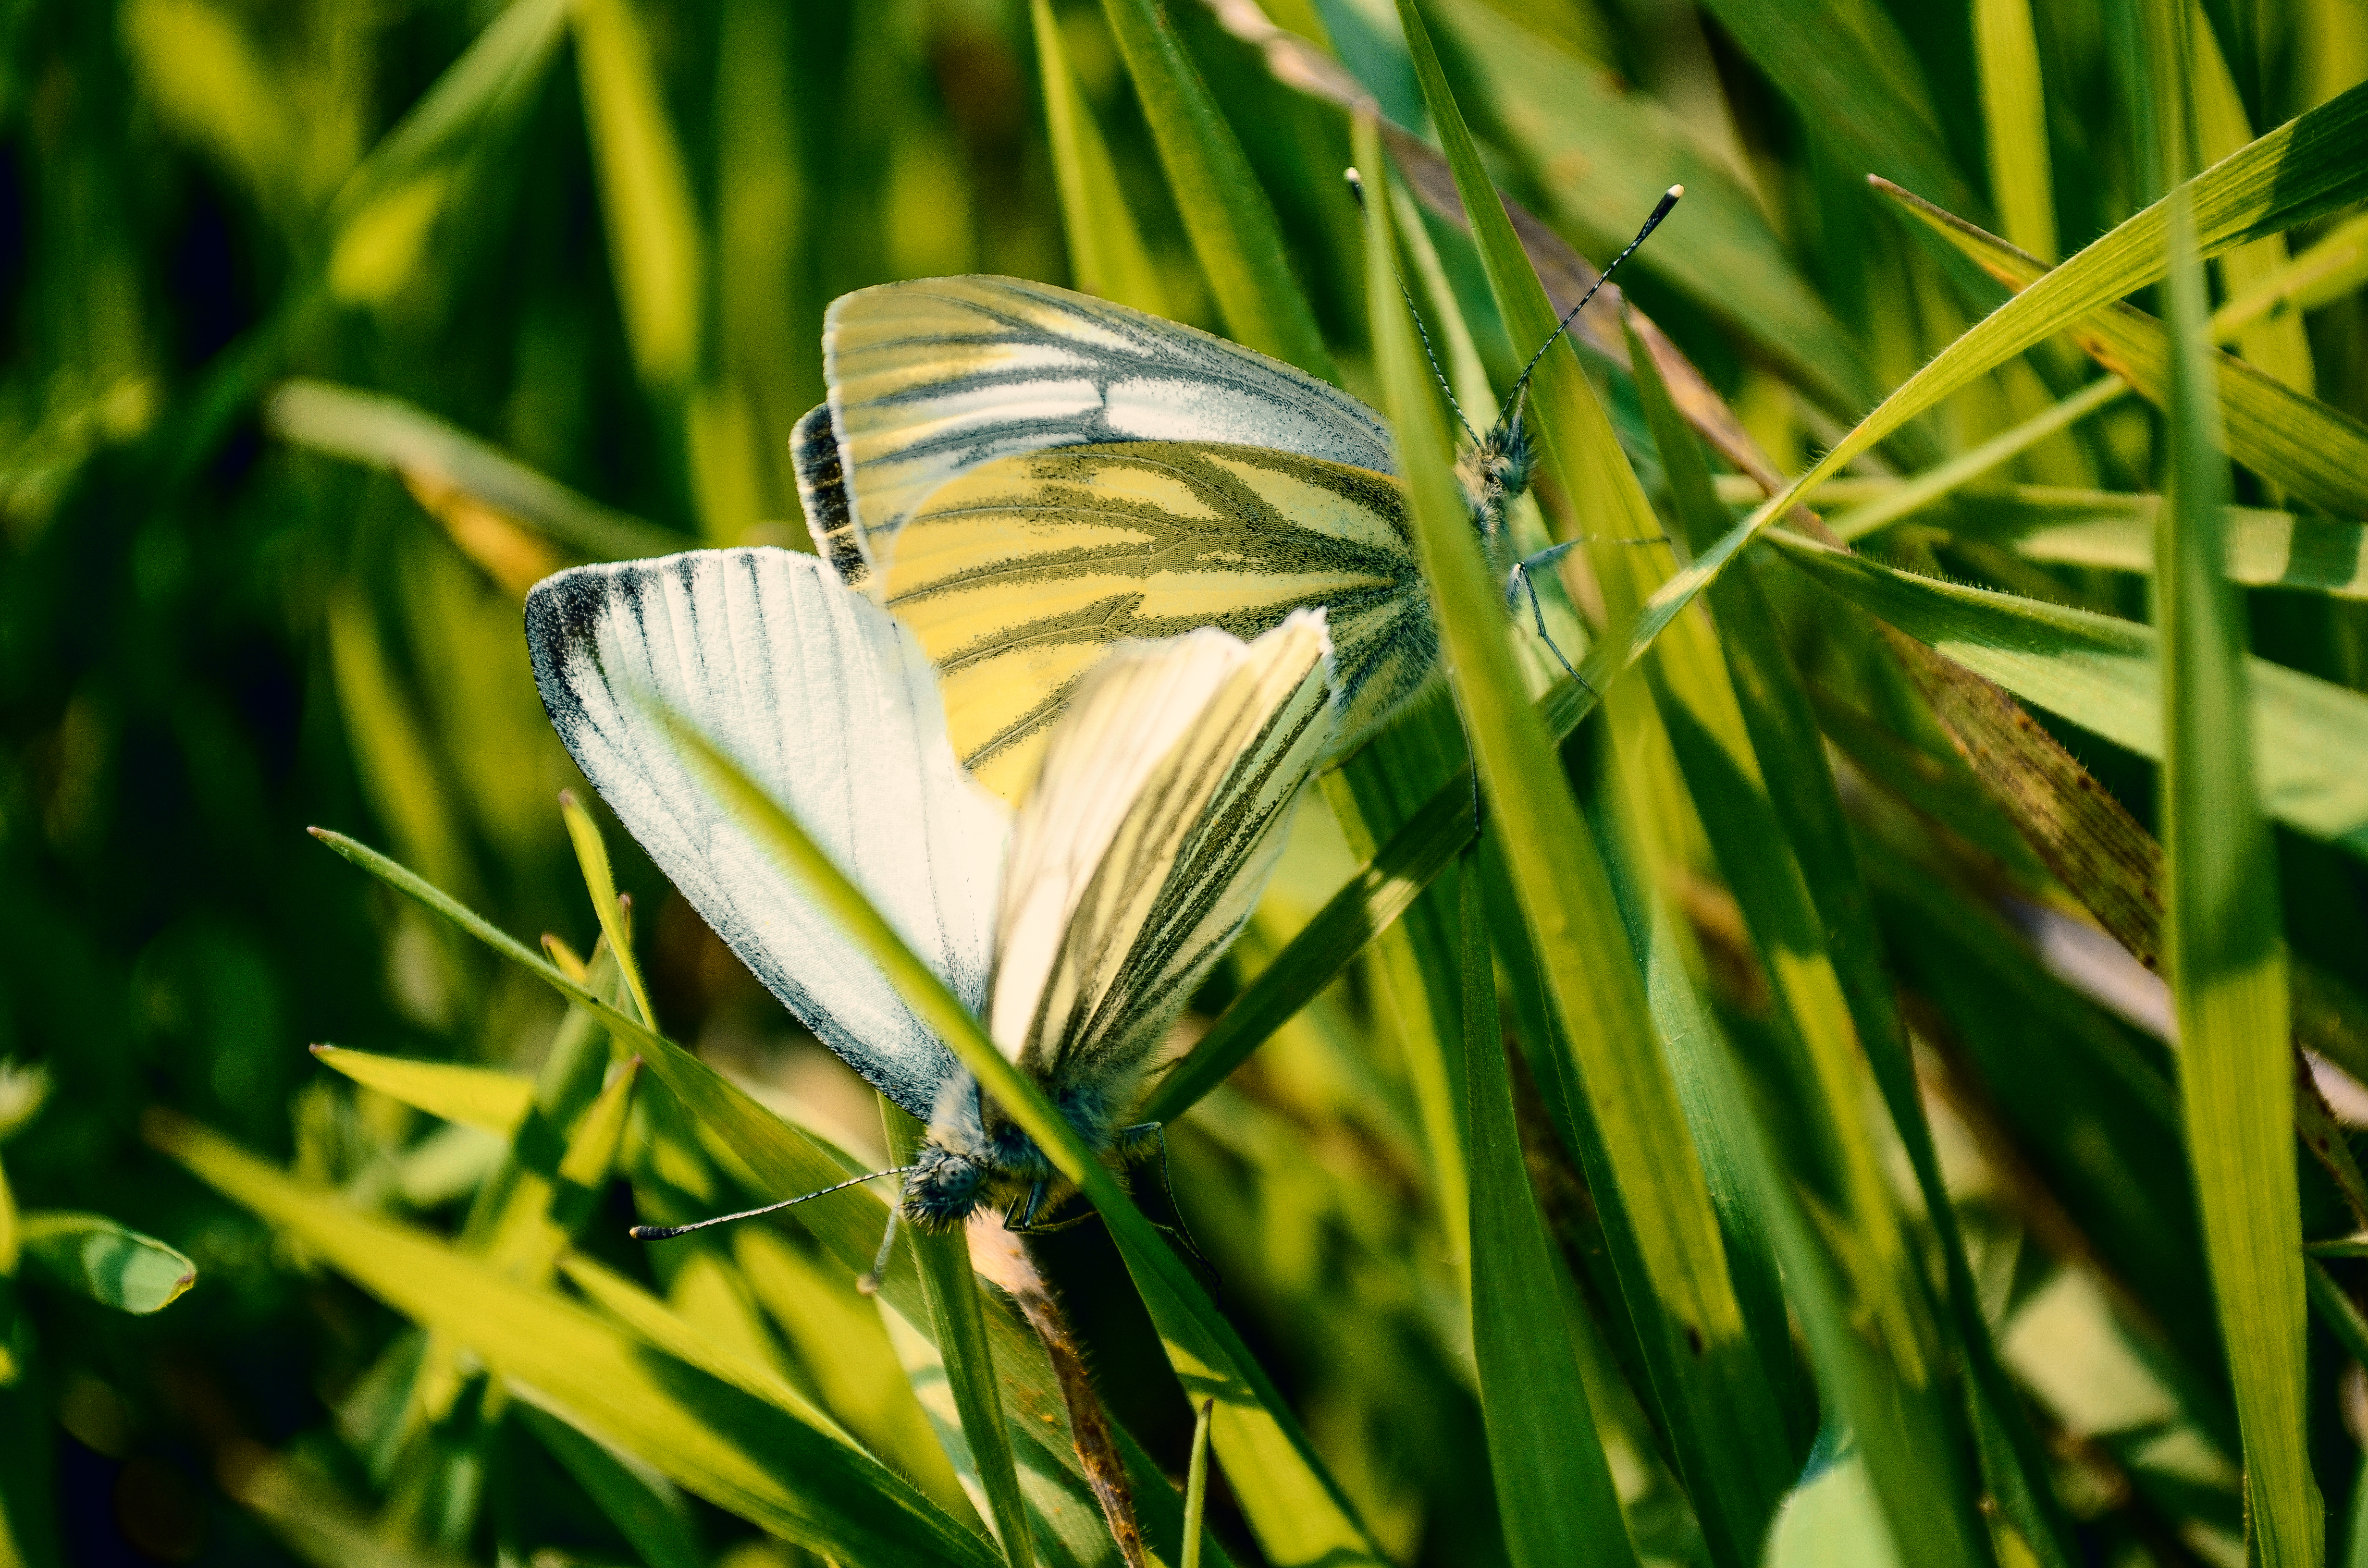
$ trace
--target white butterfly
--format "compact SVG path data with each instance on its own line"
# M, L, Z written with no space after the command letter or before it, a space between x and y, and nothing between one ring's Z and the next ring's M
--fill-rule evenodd
M1280 855L1295 796L1331 737L1333 668L1323 611L1301 610L1250 643L1212 627L1156 642L1120 642L1076 690L1043 745L1041 771L1014 811L973 781L954 757L931 665L912 633L809 555L746 548L575 569L544 580L528 597L527 625L536 677L551 719L587 778L720 937L817 1037L929 1130L899 1207L916 1223L943 1228L992 1203L1024 1226L1056 1187L1053 1166L722 800L667 719L687 722L792 815L966 1005L982 1015L997 1047L1039 1083L1097 1153L1128 1153L1141 1131L1127 1127L1174 1017L1243 924Z

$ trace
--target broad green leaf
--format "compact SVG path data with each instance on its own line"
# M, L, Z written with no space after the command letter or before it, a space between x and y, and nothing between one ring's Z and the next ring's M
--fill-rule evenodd
M1477 868L1467 864L1462 885L1464 982L1463 1026L1472 1179L1472 1308L1474 1346L1493 1479L1508 1555L1516 1568L1540 1568L1565 1561L1573 1537L1590 1542L1590 1562L1634 1564L1636 1558L1566 1324L1560 1267L1538 1211L1520 1143L1503 1033L1497 1024L1495 972Z
M533 1105L534 1080L518 1074L464 1064L418 1061L384 1056L324 1044L312 1047L313 1054L325 1065L358 1083L435 1117L507 1138L514 1132Z
M1291 271L1279 223L1232 128L1222 114L1158 0L1103 0L1103 9L1136 90L1186 233L1229 335L1249 347L1337 382L1339 376L1320 336L1312 310Z
M2203 265L2193 247L2192 195L2179 187L2167 201L2169 502L2159 515L2156 602L2162 676L2161 814L2168 875L2168 970L2178 1011L2182 1116L2243 1440L2248 1549L2271 1568L2315 1568L2323 1560L2324 1512L2313 1480L2305 1427L2305 1326L2284 949L2273 846L2261 810L2251 751L2269 737L2255 733L2243 608L2225 572L2221 528L2229 487L2213 357L2203 334L2208 304ZM2169 174L2184 174L2188 0L2156 0L2149 9L2161 144Z
M687 1489L796 1543L843 1560L874 1563L961 1563L990 1568L998 1561L985 1540L956 1525L908 1483L859 1449L682 1360L650 1348L581 1307L510 1281L424 1233L357 1210L292 1180L192 1123L152 1111L147 1131L152 1141L219 1190L245 1204L404 1315L469 1344L495 1370L576 1425L636 1455Z
M700 360L705 276L704 244L679 143L667 114L648 36L633 0L575 0L568 9L575 40L579 78L620 309L635 366L643 382L655 392L680 395L693 381Z
M2229 455L2312 506L2352 516L2368 515L2368 426L2334 407L2290 388L2268 372L2237 358L2206 350L2213 366ZM2109 369L2119 374L2159 407L2168 407L2173 358L2163 324L2128 305L2115 303L2082 322L2068 324L2076 340ZM1997 238L1894 189L1903 205L2008 286L2033 292L2046 272Z
M2110 374L2042 413L1888 490L1875 498L1828 518L1827 526L1839 539L1852 543L1927 507L2036 444L2110 403L2130 389L2128 382Z
M396 470L425 494L456 490L560 545L598 559L628 559L664 554L684 548L688 540L580 495L495 448L401 400L318 381L292 380L282 383L264 406L264 427L286 440L370 466Z
M2014 244L2048 262L2056 256L2056 226L2041 65L2030 0L1975 0L1972 7L1975 61L1979 78L1991 193L2004 231Z
M654 1486L636 1465L557 1415L530 1404L520 1404L518 1416L625 1538L648 1568L703 1568L704 1562L681 1510L678 1498Z
M1044 96L1046 122L1073 279L1078 289L1160 317L1169 314L1163 288L1121 186L1106 142L1072 66L1049 0L1030 0L1030 16L1037 46L1039 74Z
M1769 540L1819 584L2008 690L2152 760L2163 756L2161 668L2155 629L2089 612L1908 574L1783 534L1770 534ZM2256 657L2248 662L2255 777L2262 810L2294 827L2368 855L2368 697Z
M909 1240L918 1264L928 1312L963 1433L1010 1568L1027 1568L1034 1555L981 1306L980 1288L971 1262L966 1233L961 1230L933 1234L913 1228ZM908 1165L920 1147L925 1128L883 1095L879 1099L893 1159ZM1039 3L1039 25L1049 23Z
M16 1220L23 1256L39 1265L55 1281L105 1305L139 1315L156 1312L176 1300L196 1283L195 1264L172 1247L100 1215L46 1210L25 1210Z
M1483 132L1500 134L1522 155L1553 204L1552 215L1610 255L1617 251L1671 183L1685 185L1688 199L1662 235L1641 250L1629 265L1659 276L1800 379L1820 403L1848 415L1866 406L1877 391L1871 370L1831 312L1802 278L1748 190L1678 113L1479 0L1440 0L1432 12L1471 72L1476 102L1486 106Z
M1719 1460L1735 1426L1713 1425L1710 1403L1763 1398L1710 1193L1665 1062L1594 839L1566 785L1508 645L1501 590L1487 580L1408 318L1395 291L1383 194L1372 182L1368 274L1378 360L1447 658L1493 814L1525 852L1513 858L1516 889L1566 1042L1576 1053L1607 1163L1596 1197L1632 1250L1621 1281L1647 1345L1686 1482L1716 1549L1741 1562L1757 1527L1747 1467ZM1542 343L1554 325L1551 309L1486 178L1417 14L1403 4L1399 13L1423 87L1466 200L1499 310L1517 335ZM1618 538L1659 532L1567 345L1543 360L1536 415L1564 476L1581 476L1610 503L1600 526ZM1378 154L1371 130L1360 130L1360 156Z

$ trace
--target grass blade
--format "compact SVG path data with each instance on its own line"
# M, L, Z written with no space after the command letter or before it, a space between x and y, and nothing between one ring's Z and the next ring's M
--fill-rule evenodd
M918 1265L928 1310L962 1426L1010 1568L1027 1568L1035 1559L1013 1456L965 1233L930 1234L913 1229L907 1234ZM923 1128L883 1095L879 1100L892 1158L899 1165L909 1164L919 1147Z
M2033 446L2110 403L2130 389L2120 377L2109 375L2066 398L2055 406L1907 481L1877 497L1827 519L1827 526L1839 540L1852 543L1930 506Z
M2030 0L1975 0L1973 21L1992 197L2006 234L2019 248L2050 262L2058 255L2052 171L2046 131L2044 85Z
M563 819L607 946L641 1017L654 1026L656 1018L634 957L601 832L571 790L562 790L560 800Z
M40 1266L54 1281L100 1303L135 1315L162 1311L196 1283L197 1267L177 1250L101 1215L28 1210L17 1218L16 1232L22 1256Z
M1163 8L1156 0L1103 0L1103 9L1137 92L1186 231L1229 336L1335 383L1339 378L1304 295L1290 271L1280 227L1267 195Z
M462 1064L408 1060L323 1044L312 1047L312 1053L325 1065L358 1083L438 1118L508 1138L534 1107L534 1081L523 1075Z
M2224 568L2230 581L2249 586L2269 586L2320 592L2346 599L2368 599L2368 526L2258 508L2229 506L2223 511ZM2015 552L2029 560L2150 575L2155 568L2153 546L2157 496L2140 495L2088 517L2031 527L2011 538Z
M1073 279L1077 289L1160 317L1169 313L1163 288L1124 193L1108 148L1071 63L1049 0L1030 0L1030 14L1045 103L1046 121Z
M2207 301L2190 193L2180 186L2168 199L2169 500L2161 512L2157 577L2163 691L2162 810L2169 889L2169 971L2180 1021L2182 1117L2243 1439L2248 1545L2269 1568L2315 1568L2323 1557L2324 1511L2312 1478L2305 1425L2305 1322L2283 927L2272 849L2250 756L2255 735L2241 607L2225 575L2220 528L2228 486L2211 354L2203 335ZM2150 9L2162 142L2171 175L2184 173L2187 6L2161 0Z
M1520 1145L1504 1034L1497 1023L1495 973L1478 869L1468 858L1462 882L1464 1045L1472 1177L1472 1309L1474 1345L1493 1478L1508 1554L1516 1568L1541 1568L1564 1561L1573 1537L1591 1541L1590 1562L1634 1563L1637 1560L1565 1321L1564 1285L1538 1210Z

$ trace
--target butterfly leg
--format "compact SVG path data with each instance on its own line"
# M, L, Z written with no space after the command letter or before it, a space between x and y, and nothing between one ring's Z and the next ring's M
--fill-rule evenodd
M1015 1200L1004 1218L1005 1229L1019 1233L1024 1233L1036 1229L1035 1219L1046 1195L1048 1183L1040 1177L1023 1199Z
M1511 568L1507 591L1508 601L1512 601L1517 593L1525 593L1531 611L1536 634L1569 676L1583 688L1595 695L1600 696L1566 657L1549 633L1543 617L1542 606L1535 585L1533 568L1552 562L1573 547L1573 542L1566 542L1539 552Z

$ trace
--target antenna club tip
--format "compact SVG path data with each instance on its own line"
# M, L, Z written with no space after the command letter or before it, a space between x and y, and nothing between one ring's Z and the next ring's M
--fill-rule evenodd
M1673 200L1680 199L1685 195L1685 187L1683 184L1674 184L1668 189L1667 196Z

